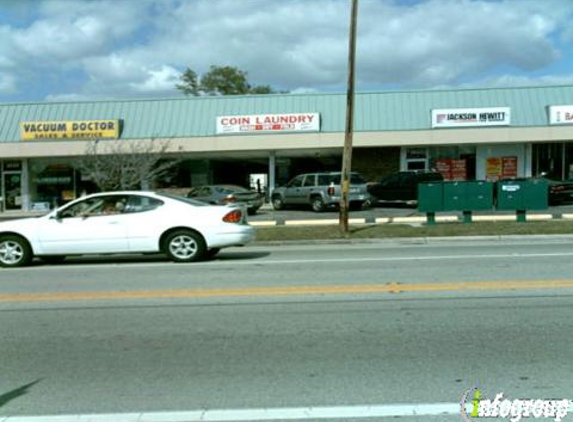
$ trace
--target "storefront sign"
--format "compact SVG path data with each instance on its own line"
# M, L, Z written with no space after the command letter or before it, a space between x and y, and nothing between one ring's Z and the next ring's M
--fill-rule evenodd
M502 157L502 173L501 177L505 179L510 178L516 178L517 176L517 157L515 156L511 156L507 157Z
M467 180L467 163L465 159L453 159L445 158L436 160L435 167L436 171L442 174L444 180L448 180L461 181Z
M502 171L502 159L498 157L488 157L486 160L486 181L496 181L500 178Z
M22 165L21 161L5 161L4 164L4 170L8 172L11 171L21 171L22 169Z
M517 177L518 159L516 156L505 156L503 157L488 157L486 160L486 180L491 181L496 181L502 179L511 179Z
M247 133L274 132L316 132L320 130L320 117L319 113L294 113L292 114L277 114L255 115L233 116L221 116L217 117L217 123L216 134Z
M467 165L465 159L452 159L451 162L451 168L452 180L459 181L463 181L467 180Z
M117 139L119 136L119 120L91 120L89 121L42 121L20 122L20 131L22 140L68 139L72 140L75 139L83 140L88 139Z
M477 108L455 109L438 109L432 110L432 128L488 126L505 126L510 125L510 107L496 107L494 108Z
M549 106L549 124L554 125L573 124L573 106Z

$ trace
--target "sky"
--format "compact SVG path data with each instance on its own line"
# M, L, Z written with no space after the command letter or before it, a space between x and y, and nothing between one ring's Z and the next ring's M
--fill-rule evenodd
M0 0L0 102L60 101L184 97L175 87L187 67L202 75L212 65L237 67L247 73L251 85L270 85L276 90L292 92L346 92L350 0ZM430 89L552 85L573 84L573 0L359 0L356 64L356 90L362 92Z

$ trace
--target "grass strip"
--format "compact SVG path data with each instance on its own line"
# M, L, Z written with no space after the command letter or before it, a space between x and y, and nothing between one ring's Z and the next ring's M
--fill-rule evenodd
M381 225L359 225L351 226L349 236L342 235L338 225L324 226L288 227L284 226L266 227L257 228L257 241L266 241L305 240L354 239L365 239L411 237L436 237L459 236L485 236L492 235L496 236L511 235L556 235L573 234L573 221L560 221L547 221L520 223L514 222L477 222L469 224L453 223L443 223L432 226L424 225L409 225L403 224Z

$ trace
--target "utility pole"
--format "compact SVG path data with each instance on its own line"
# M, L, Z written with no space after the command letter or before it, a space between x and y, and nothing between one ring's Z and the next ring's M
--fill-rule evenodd
M339 209L339 226L341 231L344 235L348 235L349 231L348 219L349 201L348 199L350 187L350 179L352 156L353 126L354 118L354 83L356 31L358 0L352 0L350 24L348 67L347 100L346 111L346 122L342 166L341 189L341 197Z

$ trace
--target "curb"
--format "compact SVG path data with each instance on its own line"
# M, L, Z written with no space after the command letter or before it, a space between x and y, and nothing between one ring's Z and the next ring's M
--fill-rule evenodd
M339 219L288 220L282 220L259 221L250 221L249 225L256 227L295 226L317 226L338 225ZM413 216L411 217L379 217L374 219L362 218L349 218L349 224L358 225L387 224L425 224L428 219L424 216ZM573 214L528 214L525 221L560 221L573 220ZM517 222L516 215L499 214L501 215L477 215L472 217L472 222ZM463 218L455 215L435 216L436 223L463 223Z
M350 244L431 244L475 241L482 242L512 242L519 241L525 243L533 243L543 241L558 243L561 242L573 242L573 235L561 235L487 235L465 236L414 237L373 238L357 239L328 239L306 240L284 240L256 241L244 247L269 246L307 245Z

